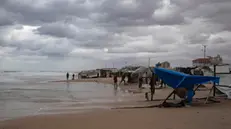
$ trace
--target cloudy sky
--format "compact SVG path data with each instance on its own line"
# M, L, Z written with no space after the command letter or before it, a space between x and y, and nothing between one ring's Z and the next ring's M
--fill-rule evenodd
M0 0L0 69L9 70L77 70L104 67L120 67L126 64L137 65L135 64L147 65L149 56L152 64L167 60L174 66L180 66L191 65L191 59L199 57L203 57L202 46L203 44L207 45L207 55L213 56L220 54L226 62L231 63L231 7L231 0Z

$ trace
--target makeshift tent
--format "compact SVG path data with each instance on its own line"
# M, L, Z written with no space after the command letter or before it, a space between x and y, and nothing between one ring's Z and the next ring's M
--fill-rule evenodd
M153 70L156 75L166 83L166 84L174 89L181 88L185 88L191 91L193 90L195 85L202 84L206 83L211 81L216 83L219 84L220 77L205 76L191 75L182 73L175 71L162 68L154 68ZM173 91L165 100L164 102L175 92Z
M175 71L162 68L154 68L154 73L157 74L158 77L163 80L166 84L175 89L176 88L182 88L180 87L187 88L192 88L197 84L203 84L211 81L216 83L219 84L219 77L206 76L190 75L186 74Z
M147 77L151 77L152 76L152 72L150 68L148 67L141 66L141 67L135 70L131 75L133 77L142 76L146 73L147 73Z

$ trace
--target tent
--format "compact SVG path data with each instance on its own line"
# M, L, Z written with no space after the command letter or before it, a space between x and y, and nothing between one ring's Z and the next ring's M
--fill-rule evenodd
M142 66L140 67L134 71L131 75L133 77L143 76L146 72L147 73L147 77L151 77L152 75L152 70L149 69L151 68Z
M154 68L154 73L158 75L157 76L163 80L166 84L175 89L176 88L184 87L185 88L193 88L194 86L194 85L207 83L208 82L212 81L218 84L219 84L220 77L205 76L193 75L186 74L179 72L162 68Z
M154 68L153 71L158 77L164 81L167 85L171 87L175 90L175 89L180 88L185 88L192 91L196 85L203 84L211 81L217 84L219 84L220 79L219 77L205 76L191 75L175 71L162 68ZM165 99L164 103L172 94L174 94L174 91Z

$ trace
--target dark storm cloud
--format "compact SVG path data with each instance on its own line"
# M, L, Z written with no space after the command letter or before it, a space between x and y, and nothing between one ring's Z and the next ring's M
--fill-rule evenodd
M213 39L211 43L216 44L225 44L225 43L229 45L230 43L226 41L226 40L221 37L215 37L217 38Z
M73 38L75 37L77 32L76 32L75 28L74 28L67 24L65 24L59 23L61 24L56 23L52 23L50 24L46 24L38 28L35 32L39 34L52 36L56 37L67 38Z
M207 43L208 39L210 36L208 35L197 34L195 35L183 37L187 40L185 41L189 41L186 43L195 44L203 44Z
M0 7L4 9L8 12L14 13L14 14L18 16L17 22L24 24L36 24L38 25L44 23L48 23L56 21L62 20L68 17L68 16L85 17L90 13L91 9L86 7L85 5L85 1L67 1L57 0L43 1L45 0L37 1L33 1L13 0L3 0L5 1L1 1ZM39 3L41 2L42 4Z
M105 0L99 8L99 17L96 21L106 26L113 26L113 25L118 27L131 26L145 26L158 24L159 25L169 25L180 24L184 22L184 18L178 13L174 13L166 18L162 19L156 18L153 17L153 13L157 10L155 9L161 8L162 4L160 4L161 0L145 0L135 1L133 0L134 3L128 3L126 4L119 0Z
M69 24L61 22L57 23L55 23L45 24L38 28L39 29L34 30L34 32L41 35L46 35L61 38L65 38L69 39L71 43L77 46L89 48L100 48L118 46L122 45L121 43L114 35L115 32L108 32L105 28L101 27L94 26L92 28L80 26L76 26L73 24ZM89 26L93 26L92 25L89 24Z
M209 20L209 22L211 22L223 25L223 29L226 30L230 30L231 28L230 22L231 22L231 1L229 0L173 0L171 1L179 7L181 7L180 9L182 13L183 13L185 17L197 18L198 17L205 18Z
M15 15L12 13L8 12L5 10L1 8L0 9L0 26L4 26L13 25L15 21Z

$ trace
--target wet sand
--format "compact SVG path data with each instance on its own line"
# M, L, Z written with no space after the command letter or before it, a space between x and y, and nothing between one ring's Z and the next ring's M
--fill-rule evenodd
M80 79L70 80L66 81L68 80L64 80L52 81L55 82L75 82L73 83L78 82L93 82L105 84L111 84L113 87L114 81L113 83L113 79L112 77L110 78L92 78ZM132 83L124 85L123 82L120 86L119 84L121 79L122 78L118 77L118 83L119 87L123 90L127 90L128 92L137 93L141 93L139 89L138 88L138 83Z
M231 125L230 121L231 117L231 109L230 111L231 101L223 101L222 103L216 104L209 104L203 105L187 108L160 108L138 109L125 109L107 110L102 111L102 110L85 113L79 114L48 115L40 116L36 116L23 118L12 120L5 121L0 123L0 129L79 129L141 129L197 129L230 129Z
M107 84L113 84L113 78L88 78L84 79L80 79L70 80L66 81L68 80L64 80L52 81L55 82L95 82ZM120 78L117 79L120 81Z

